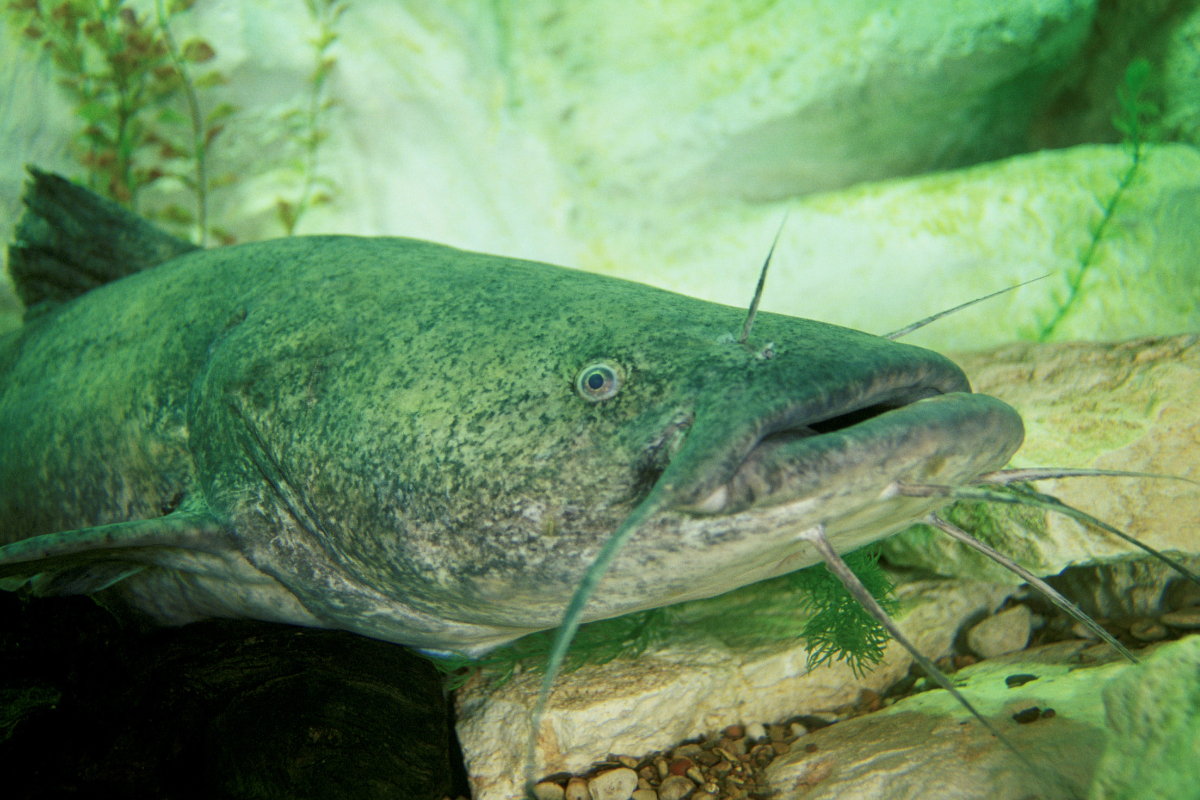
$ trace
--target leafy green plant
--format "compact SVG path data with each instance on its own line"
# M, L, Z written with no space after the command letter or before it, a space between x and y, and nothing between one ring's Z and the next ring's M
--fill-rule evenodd
M855 675L860 676L882 660L885 646L890 637L884 629L848 592L838 578L829 571L823 563L794 573L791 577L794 584L804 592L805 606L812 614L802 633L808 649L807 667L811 670L820 665L839 660L846 661ZM844 558L847 564L889 615L896 609L896 602L892 594L893 583L878 565L880 551L876 545L849 554Z
M137 211L169 225L191 227L193 239L202 243L208 234L206 208L208 185L205 169L205 154L234 108L224 104L203 115L195 92L227 82L227 77L212 69L193 78L190 69L215 57L213 46L201 39L192 39L177 47L169 27L170 20L190 9L195 0L172 0L165 6L159 0L154 21L138 13L123 0L9 0L6 10L24 37L48 55L59 73L58 83L73 99L81 127L76 139L76 156L86 171L85 185ZM195 196L196 210L173 206L148 211L138 208L142 191L166 177L180 180Z
M348 7L348 0L305 0L311 18L317 29L317 35L309 41L313 49L314 66L308 80L309 90L306 106L291 110L285 117L284 121L294 141L300 145L300 154L291 165L301 177L299 195L293 201L279 197L276 201L277 216L287 235L293 235L302 217L312 208L331 203L339 189L332 179L320 174L318 157L321 144L328 138L329 132L325 124L328 113L336 104L336 100L326 97L325 89L328 77L336 65L336 58L331 53L331 48L337 40L336 24Z
M888 634L862 609L825 565L816 565L781 578L778 584L762 591L794 590L802 599L802 610L811 613L800 634L809 649L808 668L844 659L858 675L881 661ZM666 640L681 616L677 607L665 607L581 625L564 662L564 671L574 671L587 664L602 664L617 659L636 659L651 647ZM478 672L486 673L498 687L520 671L543 672L555 637L553 630L531 634L475 660L459 655L432 659L438 668L449 675L448 688L457 688ZM874 545L844 556L848 564L872 594L889 612L895 608L891 581L878 565L879 549ZM754 626L764 638L781 637L794 640L796 624L776 624L771 611L748 604L739 609L739 627Z
M1116 189L1106 203L1101 203L1102 214L1076 267L1069 276L1067 296L1058 306L1050 319L1039 326L1038 341L1047 341L1053 336L1063 319L1071 312L1078 301L1085 276L1094 265L1100 245L1126 191L1134 182L1142 162L1147 144L1157 133L1157 123L1161 114L1159 106L1146 98L1152 82L1151 65L1146 59L1140 58L1131 62L1126 69L1123 83L1116 91L1121 112L1113 117L1113 124L1123 136L1123 142L1130 156L1130 164L1120 178Z
M196 199L195 214L173 212L179 222L194 224L196 242L204 247L210 228L208 217L208 200L210 185L207 156L214 139L222 132L229 117L236 113L236 107L228 103L217 104L207 115L202 112L196 89L227 84L228 77L215 70L206 71L196 80L192 79L189 65L209 62L216 56L215 50L204 39L191 39L178 46L169 26L171 14L190 9L196 0L172 0L170 13L165 9L163 0L156 0L156 22L179 81L179 90L186 102L187 118L183 118L169 105L158 113L158 120L168 129L176 129L175 140L171 141L158 133L151 134L162 147L162 158L182 156L182 162L172 175L192 191ZM190 125L190 140L185 145L180 139L179 127ZM226 243L233 238L222 229L214 228L213 232ZM193 170L190 175L187 169L189 161ZM232 179L228 177L222 183L231 183Z

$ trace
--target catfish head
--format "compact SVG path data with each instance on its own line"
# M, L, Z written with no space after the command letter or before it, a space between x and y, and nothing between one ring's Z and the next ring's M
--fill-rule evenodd
M1024 428L1015 410L993 398L972 393L963 371L939 354L858 331L799 318L760 313L749 341L735 340L746 312L627 281L410 240L316 237L229 248L225 255L270 265L239 298L196 381L189 405L189 428L205 510L232 532L247 561L292 593L316 623L426 648L477 654L530 631L554 627L602 545L625 523L627 540L585 609L585 621L714 595L812 564L821 556L798 534L820 524L838 551L852 550L901 530L948 500L898 495L896 482L957 485L1004 465L1021 444Z

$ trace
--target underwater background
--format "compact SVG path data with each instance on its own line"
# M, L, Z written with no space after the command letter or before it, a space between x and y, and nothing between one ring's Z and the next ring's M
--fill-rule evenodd
M1192 224L1200 201L1200 63L1197 3L1030 0L959 2L561 2L342 0L137 0L8 0L0 33L0 230L11 231L27 161L75 178L210 246L297 233L400 235L619 275L711 300L744 306L784 208L790 211L763 308L883 333L972 298L1043 275L1051 277L912 335L914 344L970 350L1016 339L1119 338L1197 328L1197 241ZM5 292L8 326L17 306Z
M882 333L982 295L1048 276L916 332L905 340L944 351L972 351L1012 342L1111 341L1200 330L1200 1L1040 0L647 2L318 0L5 0L0 25L0 230L11 241L27 163L67 175L194 242L210 247L290 235L329 233L407 236L609 274L736 306L748 304L767 249L786 213L762 308ZM7 284L0 285L0 332L20 325L20 304ZM639 629L619 634L617 651L654 645ZM795 604L781 597L779 617Z

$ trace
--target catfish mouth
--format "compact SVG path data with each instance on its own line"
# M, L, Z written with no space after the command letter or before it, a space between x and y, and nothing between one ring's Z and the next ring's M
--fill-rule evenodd
M726 453L720 473L703 482L684 509L703 515L728 514L812 498L854 497L871 503L896 482L956 484L1003 466L1022 443L1023 429L1019 414L991 396L972 394L964 375L955 368L929 370L929 364L922 364L907 375L874 376L863 388L850 385L815 402L797 402L757 424L757 432Z

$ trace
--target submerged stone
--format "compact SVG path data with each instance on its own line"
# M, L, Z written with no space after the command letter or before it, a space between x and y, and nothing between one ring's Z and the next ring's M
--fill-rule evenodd
M1200 635L1164 645L1141 665L1116 677L1104 687L1103 696L1107 722L1113 734L1112 742L1099 762L1089 800L1134 800L1138 798L1154 798L1158 800L1191 800L1200 786Z
M981 662L954 673L955 684L1017 749L1019 756L977 722L943 690L930 691L904 698L882 712L841 722L814 732L806 738L819 746L814 753L794 750L768 767L768 776L783 800L832 800L854 796L858 800L891 800L915 797L935 797L939 800L1025 800L1033 795L1044 800L1074 800L1084 795L1108 738L1097 685L1130 668L1121 661L1081 668L1077 662L1083 646L1078 642L1064 642ZM1014 674L1036 675L1038 679L1010 686L1006 678ZM1026 711L1025 724L1012 717Z

